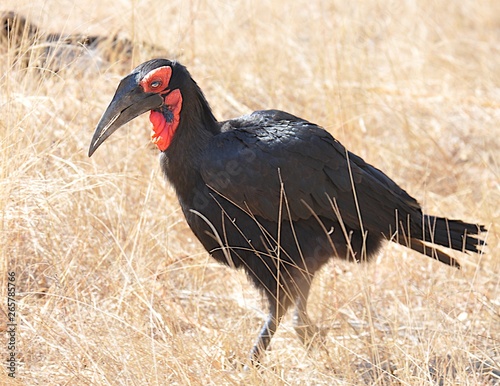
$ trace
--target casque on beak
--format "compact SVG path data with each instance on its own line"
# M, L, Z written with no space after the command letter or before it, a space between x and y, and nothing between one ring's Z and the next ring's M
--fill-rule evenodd
M155 93L146 93L137 81L137 73L132 73L126 77L121 81L111 102L99 121L92 138L89 149L88 155L90 158L97 148L115 131L129 121L146 112L160 107L163 103L162 97Z

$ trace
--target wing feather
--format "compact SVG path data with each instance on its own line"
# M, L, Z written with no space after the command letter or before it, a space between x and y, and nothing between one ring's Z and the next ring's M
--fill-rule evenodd
M396 208L401 215L422 216L419 204L394 182L382 172L346 150L343 146L321 127L283 112L273 110L259 112L223 123L221 134L213 138L202 158L201 175L207 185L239 206L248 210L254 215L273 221L278 220L282 188L286 196L291 215L284 212L280 215L295 221L312 217L309 207L319 216L337 219L332 207L332 200L338 206L344 222L351 228L359 228L359 217L353 190L354 185L364 227L371 230L387 231L389 225L394 223Z

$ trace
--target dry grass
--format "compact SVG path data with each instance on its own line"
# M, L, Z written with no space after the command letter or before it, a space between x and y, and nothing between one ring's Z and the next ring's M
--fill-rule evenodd
M487 255L460 256L464 269L458 272L398 246L387 246L374 263L362 267L333 261L316 277L310 303L311 314L326 334L308 353L295 337L289 319L281 326L261 369L242 372L236 363L244 360L263 318L261 298L241 274L211 261L186 226L171 188L163 182L154 147L148 143L149 129L147 118L137 119L110 139L90 161L86 155L91 134L123 74L123 65L75 65L57 74L16 67L11 51L0 53L0 258L1 330L5 330L6 272L16 272L18 296L18 384L112 385L335 384L343 385L372 384L431 385L438 379L444 384L486 384L494 381L479 368L482 361L500 368L500 226L500 1L488 0L399 2L295 1L196 1L90 2L6 0L1 5L35 19L47 31L111 34L119 31L134 40L152 42L183 61L205 92L218 118L228 118L256 109L280 108L325 126L347 147L386 172L417 198L430 213L484 223L489 229ZM135 51L134 65L148 58ZM0 381L9 379L2 365ZM1 343L0 354L6 355L6 343Z

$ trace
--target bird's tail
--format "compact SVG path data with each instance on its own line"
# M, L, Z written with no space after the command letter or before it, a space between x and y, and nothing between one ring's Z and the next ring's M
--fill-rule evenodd
M481 232L485 232L486 228L482 225L469 223L466 223L460 220L453 220L436 216L424 215L422 227L423 231L418 235L412 234L410 241L399 239L399 243L428 256L436 259L448 265L460 268L460 264L452 257L434 247L434 244L463 252L468 252L481 253L479 248L487 244L483 240L479 238Z

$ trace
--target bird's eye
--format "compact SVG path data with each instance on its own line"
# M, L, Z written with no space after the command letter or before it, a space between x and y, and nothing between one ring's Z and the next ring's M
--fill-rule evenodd
M161 86L162 82L160 80L156 80L152 82L151 81L150 86L152 88L157 88Z

